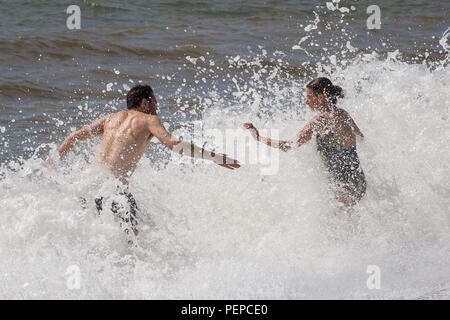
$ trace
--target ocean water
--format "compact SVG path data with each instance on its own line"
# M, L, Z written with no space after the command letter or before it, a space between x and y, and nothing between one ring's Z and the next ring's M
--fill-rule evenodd
M18 1L1 1L0 22L0 298L13 299L56 298L221 299L303 299L320 298L351 299L450 299L450 146L449 1L376 1L381 11L381 29L367 30L369 1L339 1L337 11L325 1L189 1L81 1L81 30L67 30L65 11L71 1ZM250 120L261 129L278 130L280 137L293 137L313 114L305 107L304 85L316 76L326 76L344 89L345 97L338 104L350 113L366 137L357 148L369 184L366 195L350 214L340 211L328 188L326 173L320 162L313 141L292 152L277 155L277 171L267 176L260 173L265 164L248 163L246 157L237 157L244 165L235 171L172 155L156 141L152 142L129 184L140 208L141 232L136 246L130 247L117 221L107 213L98 217L92 200L98 195L113 192L115 185L109 175L93 163L99 139L80 144L56 170L41 166L68 134L105 114L124 109L127 89L140 82L151 84L157 95L162 121L177 136L191 139L193 126L202 124L204 136L193 136L195 143L223 152L227 141L218 137ZM379 289L369 289L367 283L373 265L381 273ZM249 133L236 129L237 144L244 142ZM83 209L79 198L86 198L88 206Z

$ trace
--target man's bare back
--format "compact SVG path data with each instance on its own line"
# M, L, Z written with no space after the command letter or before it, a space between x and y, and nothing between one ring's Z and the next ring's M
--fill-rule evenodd
M125 183L127 178L134 172L139 161L143 155L149 143L153 136L149 129L150 118L156 116L146 115L136 111L130 110L116 113L107 116L104 122L104 130L99 152L96 158L98 162L107 166L115 176Z

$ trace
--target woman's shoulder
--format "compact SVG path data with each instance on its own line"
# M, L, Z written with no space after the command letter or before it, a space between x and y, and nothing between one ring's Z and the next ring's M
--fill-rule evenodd
M322 114L314 116L310 121L309 120L308 126L315 132L319 134L323 134L324 130L327 130L330 115L328 114Z
M339 120L344 120L342 121L348 122L349 120L353 120L349 113L344 109L340 108L337 108L335 112L335 114Z
M330 120L331 116L330 113L326 112L324 112L320 114L313 117L311 121L318 121L322 122Z
M326 113L322 113L319 115L314 116L310 121L313 124L320 125L321 127L323 126L327 126L331 117L331 116L329 113L325 112Z
M346 110L342 108L337 108L336 106L334 113L337 115L349 115L347 111Z

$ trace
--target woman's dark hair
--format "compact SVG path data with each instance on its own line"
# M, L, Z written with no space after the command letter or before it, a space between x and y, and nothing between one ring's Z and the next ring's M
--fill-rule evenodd
M132 88L131 88L127 94L127 108L130 109L138 107L141 103L144 98L151 102L151 96L153 95L153 91L151 87L148 85L137 85Z
M344 96L342 92L343 91L341 87L332 84L331 80L325 77L319 77L309 82L306 87L312 90L315 95L324 94L327 99L334 104L338 103L337 102L337 98L343 98Z

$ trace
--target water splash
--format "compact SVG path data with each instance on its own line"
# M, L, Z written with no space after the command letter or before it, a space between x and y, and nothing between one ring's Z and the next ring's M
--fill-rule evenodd
M327 178L312 141L295 152L280 155L279 172L272 176L261 176L258 165L247 165L233 172L205 163L170 155L155 143L135 172L130 187L141 209L141 234L136 249L128 246L125 236L111 214L97 215L93 200L97 195L114 192L115 184L109 173L94 164L93 155L99 141L81 145L58 170L43 167L43 149L56 154L56 144L43 144L28 158L0 164L1 215L0 256L2 263L0 297L9 298L247 298L349 298L449 298L450 226L449 140L449 68L440 61L430 65L405 61L401 52L394 54L364 53L350 45L351 38L335 44L341 50L324 51L317 64L304 63L301 68L292 68L280 50L276 57L262 47L247 56L233 56L223 63L189 56L194 82L183 82L188 93L173 101L176 115L185 122L174 126L175 136L188 136L193 113L200 114L205 128L218 129L235 128L247 121L253 121L258 127L279 129L282 137L293 137L312 114L305 108L304 85L314 76L327 76L345 89L345 98L339 102L353 117L366 136L365 141L358 145L358 151L368 182L367 194L350 216L341 214L328 188ZM369 290L366 285L368 265L378 265L381 271L381 290ZM74 264L80 268L81 284L79 290L70 290L67 285L67 269ZM208 146L223 150L225 142L207 137L194 137L198 144L208 140ZM311 29L302 44L306 51L320 35L318 29ZM116 99L105 106L106 110L116 109L120 103ZM164 81L174 81L182 75L165 75ZM92 117L92 110L83 106L79 111ZM121 90L117 83L109 83L110 90ZM82 208L80 198L86 198L87 208ZM446 41L439 41L446 51ZM334 63L327 63L332 55Z

